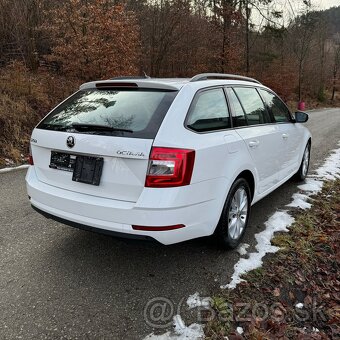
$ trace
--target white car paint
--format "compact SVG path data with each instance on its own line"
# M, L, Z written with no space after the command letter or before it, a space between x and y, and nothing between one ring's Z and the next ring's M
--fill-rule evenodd
M149 139L92 135L79 133L73 134L76 142L71 154L81 155L100 156L104 158L104 163L100 187L72 181L72 173L49 168L51 151L71 152L65 142L70 133L66 132L45 130L35 128L32 134L31 146L34 163L29 169L26 177L27 189L32 205L42 211L65 220L104 230L133 235L150 237L164 244L170 244L213 234L220 217L227 196L233 182L244 171L249 171L254 177L254 194L252 200L253 204L274 190L298 171L306 144L311 137L309 131L299 123L275 123L234 128L205 133L197 133L186 128L184 122L195 94L202 88L232 86L250 86L260 88L267 88L252 82L237 80L205 80L193 82L183 79L153 79L149 80L133 80L139 87L178 90L178 93L171 105L154 139ZM190 185L166 188L153 188L145 187L145 180L149 164L149 157L152 147L180 148L195 150L195 161ZM148 226L171 226L183 223L184 228L166 231L142 230L134 230L131 225ZM96 81L81 86L82 91L96 86ZM131 80L117 80L118 83L131 82ZM113 79L107 83L115 83Z

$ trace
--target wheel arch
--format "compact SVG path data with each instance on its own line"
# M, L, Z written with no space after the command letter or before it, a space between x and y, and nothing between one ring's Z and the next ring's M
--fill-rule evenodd
M310 146L311 148L312 144L312 139L311 135L308 139L307 144L311 145Z
M236 184L240 179L247 182L249 186L251 198L251 202L248 202L250 208L252 200L255 194L255 178L251 170L246 169L241 171L234 179L228 191L218 222L214 230L214 234L216 239L220 242L222 242L223 246L229 249L234 249L239 243L244 233L248 223L249 217L249 211L248 211L244 228L237 241L231 240L229 236L223 236L225 233L222 231L225 229L226 223L225 215L226 211L225 209L231 206L226 205L228 204L228 197L233 198L230 195L231 191ZM235 186L234 190L239 187ZM221 241L221 237L223 237L223 241ZM229 227L227 226L227 227L229 231Z
M300 165L300 164L302 161L305 149L305 148L309 143L310 149L311 152L312 142L312 138L313 137L309 136L306 143L305 144L302 149L302 152L300 156L299 163L299 167Z
M247 182L250 188L251 194L251 199L253 200L255 193L255 178L253 174L250 170L244 170L235 178L234 183L237 179L242 178L244 178Z

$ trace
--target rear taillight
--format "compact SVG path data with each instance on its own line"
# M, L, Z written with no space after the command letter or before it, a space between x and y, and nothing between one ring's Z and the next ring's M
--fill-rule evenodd
M189 185L191 180L194 165L195 155L195 150L169 148L153 147L151 152L148 171L145 186L148 187L158 188L165 187L175 187Z
M29 149L28 162L30 165L34 165L34 163L32 153L31 146L29 146Z

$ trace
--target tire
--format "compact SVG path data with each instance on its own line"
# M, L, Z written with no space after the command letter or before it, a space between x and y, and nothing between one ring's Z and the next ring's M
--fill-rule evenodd
M308 172L310 160L310 156L311 144L312 143L308 142L305 148L301 163L298 171L295 176L295 178L299 181L303 181L306 179Z
M241 241L247 227L250 213L251 195L250 188L246 180L242 178L238 178L233 184L228 194L220 219L215 231L215 237L218 243L227 249L233 249L237 247Z

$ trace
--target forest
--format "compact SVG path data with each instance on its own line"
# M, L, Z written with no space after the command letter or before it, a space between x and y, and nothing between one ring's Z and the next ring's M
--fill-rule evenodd
M305 101L308 108L319 106L340 105L340 6L323 11L317 10L311 0L294 0L294 4L299 3L299 10L293 11L292 1L286 0L286 7L278 8L275 4L278 0L57 0L0 0L0 162L19 162L25 155L31 130L38 121L56 104L76 90L81 83L91 80L104 79L125 75L147 75L153 77L190 77L203 72L235 73L254 77L273 89L295 110L298 101Z

